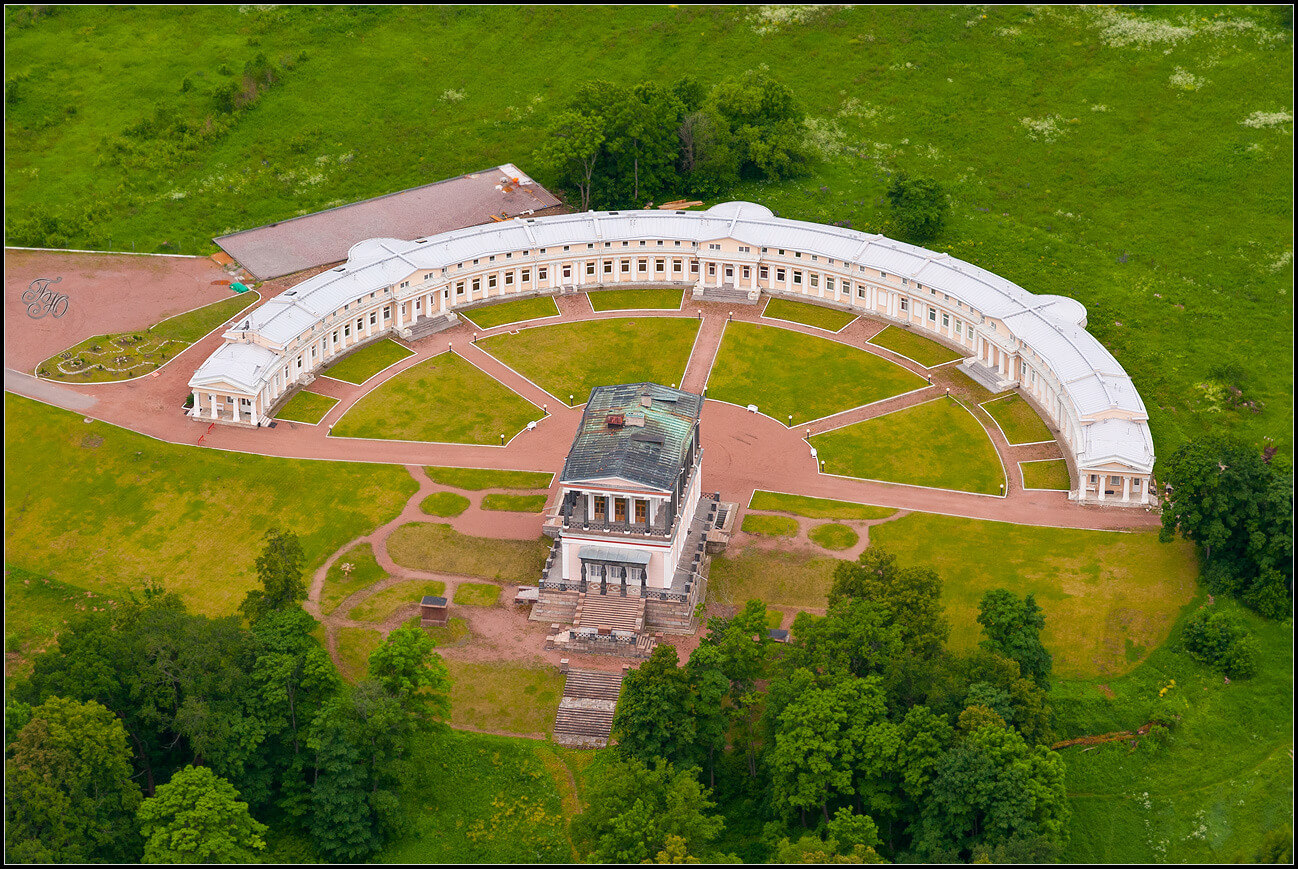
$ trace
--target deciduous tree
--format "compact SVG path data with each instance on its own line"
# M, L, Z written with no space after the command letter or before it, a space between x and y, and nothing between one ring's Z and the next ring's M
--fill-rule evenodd
M145 841L143 863L253 863L265 847L264 835L268 828L254 819L233 786L207 768L190 766L176 773L169 782L158 787L154 796L144 801L139 808L137 815Z

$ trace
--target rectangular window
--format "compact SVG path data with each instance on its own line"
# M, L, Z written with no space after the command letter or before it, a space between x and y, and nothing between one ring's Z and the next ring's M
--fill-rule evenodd
M514 281L514 272L506 272L504 276L504 283L507 287L513 285Z
M819 283L819 275L815 273L811 273L809 276L810 282L810 286L814 288L818 287Z
M648 268L647 265L649 261L642 259L638 261L638 270L641 274L647 272Z
M497 285L497 276L494 274L488 276L488 288L495 288Z
M614 522L625 522L627 518L627 504L629 499L614 498Z
M759 269L759 279L764 280L769 280L769 268L765 266L761 266Z
M521 283L529 283L531 280L530 273L530 269L525 269L521 271Z
M611 274L613 270L611 261L605 261L603 265L603 270L604 274Z
M902 312L908 311L908 299L902 298L899 303L900 309Z
M391 319L391 306L383 308L383 316L385 320Z
M932 322L936 322L936 316L937 312L935 308L929 307L928 312L928 319Z
M593 516L599 519L603 519L606 512L606 502L604 497L600 496L595 496L593 499Z
M481 285L480 278L474 278L472 281L472 293L479 293Z
M742 277L746 280L750 278L751 274L751 270L749 266L742 266Z
M802 285L803 272L794 270L792 274L793 274L793 283L796 285Z
M716 272L716 267L715 263L709 263L708 266L708 272L707 272L709 276L715 276Z
M776 269L776 277L777 281L782 283L786 281L786 271L783 269Z
M630 273L630 261L621 261L621 273Z
M692 261L691 264L690 270L692 274L699 274L699 263L696 261Z
M673 260L673 273L681 273L683 270L683 262L680 260Z
M648 506L648 501L638 500L635 503L635 523L643 523L647 522Z
M659 259L655 261L655 272L665 272L665 260Z
M370 324L373 325L377 324L377 312L371 312L369 316L370 318Z
M866 288L864 285L857 285L856 291L857 293L857 297L863 299L867 297Z
M564 265L563 270L563 279L571 279L571 266Z
M594 276L596 272L595 266L595 262L588 262L586 265L586 274L589 276Z
M831 292L835 289L835 285L834 278L830 277L826 277L826 289Z
M543 281L547 280L547 275L548 269L545 267L538 267L538 280Z
M949 314L943 313L942 318L942 324L944 328L949 328L950 324L950 319Z

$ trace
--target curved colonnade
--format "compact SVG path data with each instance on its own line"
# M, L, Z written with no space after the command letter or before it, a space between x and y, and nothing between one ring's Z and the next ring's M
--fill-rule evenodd
M452 322L458 309L507 298L618 287L679 285L706 299L711 293L767 294L807 299L905 326L964 353L963 369L992 390L1018 389L1057 429L1076 470L1072 500L1149 504L1154 453L1145 407L1128 376L1110 353L1085 330L1086 308L1065 296L1035 295L997 275L948 255L860 231L774 217L768 208L734 201L701 212L669 211L597 212L510 220L414 240L370 239L352 247L347 263L307 279L255 309L224 334L225 343L202 364L189 382L195 399L190 416L233 424L260 426L300 386L344 353L385 335L414 339Z

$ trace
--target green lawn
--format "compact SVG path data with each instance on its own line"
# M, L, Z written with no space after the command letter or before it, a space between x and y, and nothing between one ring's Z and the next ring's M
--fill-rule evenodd
M5 563L99 594L113 596L152 580L179 594L192 611L214 616L230 614L257 583L254 564L267 529L278 526L299 535L308 576L339 548L396 516L416 486L402 467L379 464L291 460L169 444L99 422L85 423L81 416L5 393Z
M463 312L460 315L481 329L489 329L508 324L558 316L559 311L553 298L549 296L540 296L487 305Z
M448 864L568 863L575 860L566 837L566 816L575 814L575 796L562 750L540 741L457 731L448 731L416 740L410 761L410 773L402 800L410 826L374 857L374 862L417 865ZM453 711L457 708L457 688L452 687Z
M1066 460L1053 460L1019 462L1021 470L1024 487L1028 489L1070 490L1071 483Z
M984 592L1002 586L1019 595L1033 592L1046 617L1043 641L1054 657L1054 672L1064 678L1122 674L1164 641L1182 606L1194 595L1199 565L1189 542L1159 543L1157 532L1123 533L1034 527L916 513L871 528L871 543L893 552L901 563L934 567L944 582L943 597L953 648L972 648L981 638L976 609Z
M553 665L530 666L507 662L475 662L448 660L452 681L452 725L524 735L544 736L550 733L563 691L564 677Z
M845 525L834 523L826 523L814 527L809 533L809 538L823 548L835 551L849 549L857 544L860 538L856 531Z
M459 605L488 607L493 606L498 602L501 590L499 586L489 583L462 582L457 585L452 603Z
M737 552L733 550L712 560L709 578L709 598L724 605L742 607L749 599L761 599L771 607L795 610L824 611L834 569L839 562L837 558L748 547Z
M543 416L541 410L454 353L446 352L412 367L389 379L362 398L345 413L332 430L333 436L454 443L501 444L500 435L511 438L529 422Z
M31 661L25 659L46 648L71 614L110 607L116 602L112 597L13 566L6 564L4 587L5 613L5 644L7 677L26 670Z
M425 467L424 472L433 482L465 490L477 491L494 488L526 490L548 488L554 475L548 473L540 472L441 467Z
M381 624L404 607L417 607L424 596L443 596L445 591L445 583L438 580L423 580L425 581L404 582L372 595L354 607L347 613L347 617L353 620Z
M471 502L465 496L451 492L435 492L424 499L421 503L421 511L426 514L441 517L453 517L459 515L469 508Z
M37 372L42 378L77 383L115 382L142 376L155 370L237 314L259 301L259 294L251 293L231 297L170 318L141 331L100 335L88 339L48 359L37 367Z
M388 539L388 553L397 564L419 570L488 578L503 582L533 584L537 581L550 547L546 540L527 541L480 538L458 533L448 525L439 523L417 522L398 527Z
M347 598L356 592L388 578L386 572L379 566L369 543L361 543L339 557L329 569L321 592L320 603L322 614L329 615ZM343 570L343 565L353 565L350 573Z
M679 288L641 288L643 289L604 290L587 293L593 310L597 312L611 310L638 310L659 309L676 310L682 307L683 290Z
M768 536L779 536L792 537L797 535L798 529L798 523L789 517L750 514L745 515L741 527L742 531L749 534Z
M339 671L346 680L354 683L367 677L369 656L382 644L383 636L380 631L366 628L342 627L337 630L337 648L339 663Z
M1163 698L1181 717L1162 748L1144 739L1134 752L1127 744L1112 744L1085 751L1079 747L1063 749L1072 815L1069 840L1061 859L1072 863L1255 863L1266 834L1293 824L1293 623L1268 622L1239 611L1260 644L1260 670L1254 678L1225 683L1220 673L1194 661L1179 648L1180 620L1168 640L1132 672L1114 680L1058 681L1051 692L1061 738L1136 728L1147 722L1163 688L1169 688ZM1183 612L1188 615L1204 601L1201 597ZM1217 606L1233 606L1218 598Z
M760 411L786 424L791 413L795 424L815 419L920 388L926 380L873 354L834 341L768 325L732 321L728 324L707 384L708 397L740 405L756 404Z
M756 490L749 503L749 509L790 513L811 518L827 518L845 520L873 520L886 518L896 513L895 509L835 500Z
M985 402L980 405L995 421L1011 444L1019 444L1051 441L1055 439L1045 424L1027 402L1015 393L1010 395Z
M647 318L602 320L568 323L524 329L517 334L498 335L479 341L477 346L499 359L557 398L575 406L585 402L592 388L603 385L649 381L667 385L680 384L699 325L697 318Z
M811 326L833 332L837 332L856 319L854 314L805 302L800 302L782 298L770 298L763 312L763 317L790 321Z
M963 354L913 331L889 325L870 339L869 343L892 351L908 358L928 368L940 365L962 358Z
M318 424L329 411L338 403L338 399L303 390L292 397L276 415L276 419L305 423L313 425Z
M481 505L482 510L495 511L536 513L543 510L548 499L548 495L544 494L530 495L520 495L493 493L484 496Z
M466 619L459 617L450 617L446 625L425 627L424 630L440 649L459 645L466 641L470 633ZM419 626L421 619L417 616L411 620L411 626Z
M942 398L812 437L810 442L816 449L827 473L923 486L998 495L1005 480L1001 463L988 435L974 417L953 398Z
M323 370L320 375L358 385L362 384L370 378L394 364L414 354L412 351L390 338L382 338L358 349Z

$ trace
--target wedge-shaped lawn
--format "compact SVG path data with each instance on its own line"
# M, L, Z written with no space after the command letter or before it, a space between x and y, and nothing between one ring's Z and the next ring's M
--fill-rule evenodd
M1020 463L1024 488L1031 489L1066 490L1071 488L1070 483L1071 479L1065 459L1021 462Z
M482 329L490 329L498 326L560 315L553 297L541 296L484 306L463 313L462 316Z
M707 397L744 406L755 403L761 412L787 423L790 414L796 424L871 403L925 386L926 381L912 372L872 354L835 341L767 325L729 322L707 384Z
M318 423L338 401L334 398L303 390L291 398L276 415L277 419L314 425Z
M681 308L683 292L680 288L646 288L640 289L611 290L589 293L590 303L594 311L644 309L658 309L675 310Z
M813 304L778 298L771 298L763 312L763 317L790 321L811 326L833 332L837 332L856 319L856 315L846 312Z
M480 341L477 345L561 400L576 405L586 401L592 388L597 386L648 381L670 386L681 382L699 326L697 319L657 317L587 321L529 328L515 334L499 335Z
M737 553L731 552L715 558L710 568L709 596L728 606L742 607L749 599L759 599L774 607L823 613L835 568L840 562L838 558L748 547Z
M542 415L542 411L457 355L447 352L403 371L385 382L357 402L332 429L333 436L452 443L500 444L501 433L508 439Z
M869 343L893 351L926 367L933 367L962 358L962 354L926 337L905 329L889 326L870 339Z
M1046 425L1026 401L1016 393L985 402L981 406L996 422L1011 444L1019 444L1052 441L1053 437Z
M913 485L999 495L1005 479L1002 465L989 437L971 413L953 399L945 397L810 438L827 473Z
M321 375L358 385L363 383L371 377L397 362L413 354L413 351L390 339L382 339L353 352L324 370Z

